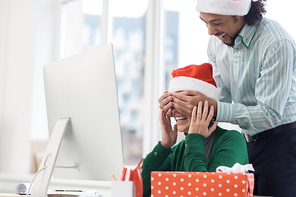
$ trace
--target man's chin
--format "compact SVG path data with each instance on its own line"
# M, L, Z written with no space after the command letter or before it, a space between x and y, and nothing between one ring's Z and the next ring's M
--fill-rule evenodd
M228 46L233 47L234 46L234 42L230 43L222 42Z
M231 41L232 42L228 43L224 41L223 43L227 45L228 46L233 47L234 45L235 38L230 36Z

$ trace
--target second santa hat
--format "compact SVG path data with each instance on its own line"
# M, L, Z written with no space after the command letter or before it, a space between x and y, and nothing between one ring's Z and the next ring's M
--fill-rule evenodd
M250 9L251 5L251 0L197 0L197 4L196 9L198 12L202 12L207 13L222 15L233 15L242 16L247 15Z
M212 65L208 63L203 63L205 64L197 65L193 64L188 66L177 69L172 72L173 79L170 81L169 86L169 92L173 92L189 90L198 91L203 94L212 99L219 101L221 89L217 88L215 81L212 76Z

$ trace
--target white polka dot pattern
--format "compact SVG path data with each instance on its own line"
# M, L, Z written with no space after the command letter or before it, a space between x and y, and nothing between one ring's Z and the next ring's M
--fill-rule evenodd
M211 196L215 197L220 196L230 197L232 196L253 197L254 175L251 173L223 173L201 172L151 172L151 197L176 196L180 197L183 196L193 197L197 196L202 197L206 196L210 197Z

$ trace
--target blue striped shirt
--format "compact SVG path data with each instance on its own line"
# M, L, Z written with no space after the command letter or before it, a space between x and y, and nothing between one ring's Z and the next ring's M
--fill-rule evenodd
M214 36L210 37L208 48L209 61L213 66L213 75L216 81L217 85L221 90L221 95L218 107L216 120L219 122L228 122L239 125L243 133L253 135L280 125L296 121L296 74L295 70L296 64L296 45L291 36L276 22L264 17L261 22L253 26L245 25L236 39L233 47L228 46Z

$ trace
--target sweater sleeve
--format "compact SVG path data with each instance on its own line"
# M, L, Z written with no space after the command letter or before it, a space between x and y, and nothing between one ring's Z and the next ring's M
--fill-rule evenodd
M150 196L151 190L151 181L150 183L151 175L151 171L166 170L170 170L170 166L169 164L170 162L168 161L169 157L168 157L173 151L170 149L163 147L159 142L154 148L145 158L143 161L142 171L143 185L143 197Z
M205 172L207 171L206 159L205 154L204 144L206 139L203 135L194 133L187 135L185 139L185 153L184 166L186 171L190 171Z

